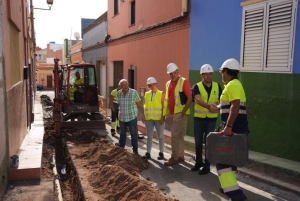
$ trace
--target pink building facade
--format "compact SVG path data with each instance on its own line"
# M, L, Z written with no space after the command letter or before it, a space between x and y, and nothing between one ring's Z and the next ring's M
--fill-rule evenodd
M119 80L123 78L127 79L131 87L139 91L147 90L146 81L148 77L155 77L158 82L158 88L165 91L165 83L169 80L169 76L166 71L166 68L169 63L176 63L179 68L179 73L188 79L189 65L188 61L189 51L189 38L190 24L189 15L186 11L187 5L187 1L177 0L148 0L138 1L126 0L122 1L114 0L115 1L108 0L108 32L107 36L108 48L108 79L107 83L109 87L117 87Z

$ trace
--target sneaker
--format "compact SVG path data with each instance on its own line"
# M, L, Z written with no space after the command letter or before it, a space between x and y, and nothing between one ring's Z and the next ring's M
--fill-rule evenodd
M183 157L178 157L178 162L184 162L185 160L185 158Z
M138 135L138 139L144 139L144 136L142 135Z
M197 171L199 171L202 166L203 168L203 164L199 163L196 162L193 168L191 168L191 170L192 172Z
M156 158L159 160L164 160L165 158L164 159L164 154L161 152L159 152L159 156Z
M164 163L165 166L169 166L174 165L179 163L177 162L179 161L175 160L172 156L168 161Z
M210 172L210 168L204 167L199 171L198 175L199 174L200 175L204 175L209 173Z
M151 157L150 153L146 153L142 158L143 159L150 159Z

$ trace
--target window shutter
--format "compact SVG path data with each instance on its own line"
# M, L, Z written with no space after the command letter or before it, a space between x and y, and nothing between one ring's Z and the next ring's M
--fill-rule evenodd
M264 16L266 8L266 4L258 4L258 5L246 7L243 11L243 30L244 34L242 34L242 39L241 64L242 70L249 71L257 71L262 70L263 58L264 33Z
M265 60L265 64L266 70L271 71L269 70L276 71L291 71L292 59L292 48L294 32L293 30L294 26L294 15L295 9L293 9L293 0L286 1L281 1L279 4L278 1L269 2L267 10L267 22L266 39L265 43L266 47L265 52L266 57Z

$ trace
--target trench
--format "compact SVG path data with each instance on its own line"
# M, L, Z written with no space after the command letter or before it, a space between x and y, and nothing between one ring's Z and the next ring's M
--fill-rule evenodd
M60 183L62 191L62 195L65 200L85 200L84 192L79 178L78 173L74 164L72 160L65 140L63 139L57 139L55 147L55 156L57 172L59 176Z

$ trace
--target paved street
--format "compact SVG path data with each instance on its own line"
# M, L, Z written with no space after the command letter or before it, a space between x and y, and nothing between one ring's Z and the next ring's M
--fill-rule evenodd
M215 167L213 166L210 174L200 176L197 172L191 172L190 169L194 163L193 159L189 156L185 156L186 161L177 165L168 167L164 166L162 161L156 159L159 153L157 141L155 139L151 153L152 158L149 162L149 168L141 173L141 177L146 178L151 182L153 182L153 186L158 189L163 193L165 193L181 201L201 200L218 201L228 200L228 197L219 192L220 186ZM259 181L242 174L238 174L238 180L240 185L244 191L249 201L266 201L275 200L279 201L284 200L295 201L300 200L300 196ZM146 151L146 136L145 139L139 140L139 155L143 156ZM109 133L108 138L111 143L119 142L119 133L112 137ZM170 158L170 146L165 143L165 158ZM126 148L129 152L133 152L130 145L130 136L128 133ZM46 94L52 98L53 98L53 92L49 91L44 91L40 94ZM110 126L106 125L107 131L110 131Z
M194 161L191 157L185 155L186 161L177 165L168 167L164 166L162 161L156 159L159 152L157 143L153 143L153 148L151 154L152 159L148 161L150 162L149 168L141 173L142 177L152 182L154 187L158 189L163 193L165 193L181 201L202 200L217 201L228 200L227 196L219 192L219 188L220 186L215 167L212 168L211 173L201 176L196 172L191 172L190 169L193 165ZM253 179L248 177L247 175L240 175L239 173L238 178L239 184L242 188L250 201L263 201L278 200L276 201L286 200L293 201L300 200L300 196L294 194L277 188ZM146 138L139 141L139 155L143 156L146 151ZM114 142L118 142L119 135L111 136L110 133L108 137ZM166 146L165 158L170 158L170 151L169 146ZM128 134L126 149L131 152L130 143L130 137ZM109 125L107 125L108 132L110 129Z

